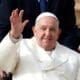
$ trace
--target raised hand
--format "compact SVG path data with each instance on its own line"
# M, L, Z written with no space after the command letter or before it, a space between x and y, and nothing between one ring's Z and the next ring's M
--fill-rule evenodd
M13 10L11 16L10 17L11 29L10 33L14 38L18 38L22 32L25 26L29 21L29 20L22 21L23 14L24 10L20 10L20 13L18 9L15 10Z

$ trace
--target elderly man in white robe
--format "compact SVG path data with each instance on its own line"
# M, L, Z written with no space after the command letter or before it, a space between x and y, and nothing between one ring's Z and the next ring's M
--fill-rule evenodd
M23 39L21 34L25 26L28 22L29 20L22 21L23 11L22 9L19 13L18 9L17 9L13 11L10 17L11 27L11 29L0 44L0 69L5 71L6 73L11 72L13 73L13 80L80 80L80 75L79 71L80 65L79 57L80 55L76 52L62 45L57 42L60 33L59 26L59 21L57 17L53 14L48 12L41 13L36 19L35 24L32 30L33 30L34 36L32 38L28 39Z

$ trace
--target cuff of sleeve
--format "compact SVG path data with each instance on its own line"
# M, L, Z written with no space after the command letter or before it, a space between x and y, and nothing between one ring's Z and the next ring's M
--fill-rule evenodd
M11 40L13 43L18 43L16 42L20 41L23 37L21 33L18 39L17 37L17 39L11 36L9 32L9 36Z

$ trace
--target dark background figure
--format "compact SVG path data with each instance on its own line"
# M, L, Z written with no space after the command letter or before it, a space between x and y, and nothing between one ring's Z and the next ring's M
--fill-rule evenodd
M72 49L77 50L78 46L77 36L76 33L77 29L76 24L76 20L74 7L75 3L74 0L48 0L47 5L47 10L45 10L53 13L55 13L55 15L59 18L60 22L60 27L62 32L61 33L59 40L60 43ZM1 0L0 7L0 41L2 40L4 36L5 36L10 29L9 17L13 9L14 10L15 8L24 9L24 13L23 20L25 19L29 19L30 21L26 27L25 28L23 32L23 36L24 38L28 38L32 36L33 35L32 30L32 26L34 25L34 21L36 17L40 12L40 6L38 4L38 0Z
M59 40L60 43L72 49L77 51L79 43L78 44L77 33L76 19L74 5L75 7L75 1L73 0L48 0L47 6L47 10L45 11L48 11L57 14L55 15L59 18L60 24L61 34Z
M80 52L80 27L77 31L77 36L79 45L78 50L79 54Z
M25 19L29 19L29 23L28 24L26 27L23 32L23 36L24 38L28 38L32 36L32 26L34 25L34 21L36 17L40 12L38 11L40 11L38 5L39 7L38 2L37 0L1 0L0 3L0 42L6 34L7 34L10 29L10 23L9 18L12 11L13 10L17 8L25 10L24 11L23 21Z
M0 0L0 42L6 34L7 34L10 29L9 17L11 12L14 8L16 8L16 4L15 0ZM14 5L15 3L15 6Z

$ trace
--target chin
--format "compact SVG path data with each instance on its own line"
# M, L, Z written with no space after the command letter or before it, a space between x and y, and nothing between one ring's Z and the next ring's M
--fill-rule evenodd
M44 45L43 47L46 51L50 51L55 47L48 45Z
M54 49L52 48L44 48L46 52L47 51L52 51Z

